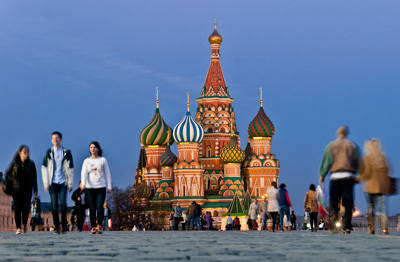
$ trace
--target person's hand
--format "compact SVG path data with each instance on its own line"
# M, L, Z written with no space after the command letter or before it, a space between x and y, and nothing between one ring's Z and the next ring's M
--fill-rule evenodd
M324 177L320 176L319 183L322 184L324 183Z
M72 187L68 187L68 191L70 192L74 189Z
M85 191L85 186L82 186L81 191Z
M34 198L38 197L37 196L37 192L34 192Z
M48 192L48 186L44 186L45 193L46 192Z
M82 199L79 197L78 196L77 201L80 201Z
M107 192L107 193L111 193L112 191L112 189L108 189Z

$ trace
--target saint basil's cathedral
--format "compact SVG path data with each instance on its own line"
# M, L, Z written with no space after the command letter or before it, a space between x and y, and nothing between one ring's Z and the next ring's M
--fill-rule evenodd
M279 161L271 151L271 142L275 129L273 124L263 109L262 94L260 100L260 107L257 114L248 126L248 142L244 152L240 147L240 140L236 125L234 109L232 104L234 100L230 96L222 71L220 61L220 49L223 37L217 32L216 23L213 32L208 39L211 46L211 61L204 85L197 100L197 109L195 115L191 115L188 93L187 111L181 121L172 129L163 119L160 113L158 97L158 90L155 114L148 125L141 131L140 140L142 145L135 177L135 185L142 184L151 189L152 202L166 201L175 206L178 201L184 209L193 201L202 205L204 210L209 211L216 216L226 213L231 202L235 195L241 198L246 194L254 198L261 198L266 195L266 191L272 181L278 180L280 166ZM178 151L177 156L169 149L175 141Z

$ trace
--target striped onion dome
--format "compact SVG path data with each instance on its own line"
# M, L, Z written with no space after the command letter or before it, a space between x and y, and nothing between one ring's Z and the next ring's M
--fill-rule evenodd
M146 185L146 183L142 182L142 183L133 188L133 192L134 198L141 199L143 198L148 199L152 198L153 194L153 192L151 188Z
M275 128L272 122L265 113L263 107L261 106L256 116L251 122L248 128L248 131L249 137L270 137L274 136Z
M177 161L177 157L174 154L170 149L170 146L168 145L166 150L165 151L160 157L159 161L161 166L173 166L173 164Z
M222 149L219 155L219 156L224 163L241 163L244 161L245 157L245 152L238 146L233 137L232 135L230 139L230 140L226 146Z
M204 136L204 131L200 125L192 118L188 106L188 111L185 116L175 127L173 131L173 136L176 142L179 143L190 142L195 143L199 143L203 140Z
M140 137L141 143L146 146L157 145L165 145L169 144L173 144L174 140L171 136L168 142L168 131L172 133L172 129L166 123L162 118L158 108L156 108L156 111L152 119L148 125L142 130Z

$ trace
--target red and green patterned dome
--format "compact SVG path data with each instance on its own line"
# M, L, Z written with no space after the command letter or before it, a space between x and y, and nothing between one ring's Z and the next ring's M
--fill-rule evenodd
M248 131L249 137L270 137L274 136L275 128L272 122L269 118L265 113L263 107L261 106L256 116L251 122L248 128Z
M174 154L170 149L169 145L168 145L166 150L165 151L160 157L159 161L161 166L170 166L170 167L174 165L174 164L177 160L177 158Z
M231 136L231 138L227 145L222 149L220 154L219 156L224 163L241 163L243 162L245 158L245 154L243 150L239 147L233 138L233 136Z
M152 119L148 125L142 130L140 137L141 143L146 146L158 145L162 145L173 144L174 140L172 136L169 137L169 142L168 139L168 131L172 134L172 129L166 123L161 116L160 111L159 113L159 108L156 108L156 111Z

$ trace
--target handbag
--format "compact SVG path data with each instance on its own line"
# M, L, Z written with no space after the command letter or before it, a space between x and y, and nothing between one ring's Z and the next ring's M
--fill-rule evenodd
M397 193L397 178L392 177L388 178L390 179L389 182L389 193L387 194L392 195L398 194Z
M305 212L310 213L311 209L309 206L306 206L304 209Z
M12 195L13 191L13 185L12 181L10 181L6 178L3 182L2 188L5 194L10 195Z

